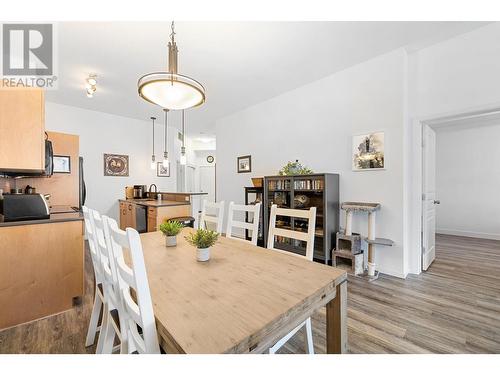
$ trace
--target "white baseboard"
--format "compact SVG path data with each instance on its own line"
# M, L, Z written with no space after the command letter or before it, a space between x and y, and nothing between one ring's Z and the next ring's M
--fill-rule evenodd
M453 235L458 236L470 237L475 238L489 239L496 240L500 240L500 234L485 233L479 232L474 232L457 230L447 229L441 229L437 228L436 231L437 234Z

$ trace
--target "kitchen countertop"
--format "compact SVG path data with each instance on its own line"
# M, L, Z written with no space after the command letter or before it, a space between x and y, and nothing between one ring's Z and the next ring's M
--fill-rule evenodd
M119 199L120 202L127 202L136 204L149 207L164 207L175 206L190 205L190 202L176 201L165 200L147 199Z
M71 221L79 221L83 220L83 214L80 212L72 212L70 213L57 213L51 214L49 219L33 220L6 222L0 221L0 228L5 227L25 225L42 224L46 224Z

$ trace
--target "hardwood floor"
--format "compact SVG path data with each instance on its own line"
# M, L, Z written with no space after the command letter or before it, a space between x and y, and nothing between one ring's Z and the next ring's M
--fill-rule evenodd
M348 345L351 353L500 353L500 241L437 235L436 259L428 271L417 276L410 276L405 280L383 275L375 282L369 283L359 278L349 277L348 290ZM0 353L93 353L96 347L85 348L84 343L93 300L92 267L88 256L86 262L86 292L82 305L61 314L0 332ZM313 330L316 353L325 353L325 310L321 309L313 317ZM303 334L299 333L281 349L285 353L304 353Z

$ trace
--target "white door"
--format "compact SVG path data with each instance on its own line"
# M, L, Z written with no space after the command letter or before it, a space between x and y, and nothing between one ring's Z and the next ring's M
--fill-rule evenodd
M436 199L436 189L435 185L436 179L435 173L436 137L435 131L427 125L423 125L423 169L422 222L422 269L426 271L435 258L435 242L436 220L436 205L440 203Z
M177 172L177 191L180 192L185 192L186 190L186 169L184 165L181 165L179 161L176 162Z
M204 196L208 201L213 202L215 201L215 167L211 166L199 166L199 174L200 192L205 192L209 195Z
M186 191L189 192L194 192L195 190L195 167L193 166L187 165L186 168Z

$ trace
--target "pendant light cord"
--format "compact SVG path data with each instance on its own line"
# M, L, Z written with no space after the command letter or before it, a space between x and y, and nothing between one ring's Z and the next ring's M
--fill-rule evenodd
M166 155L167 151L168 133L168 109L164 109L165 113L165 127L164 134L165 132L164 147L164 155Z
M186 146L185 145L185 111L183 108L182 113L182 147Z
M154 127L156 118L155 117L151 117L152 121L152 127L153 139L153 143L152 147L153 151L153 156L155 153L154 149L155 143L155 128L154 130L155 126Z

